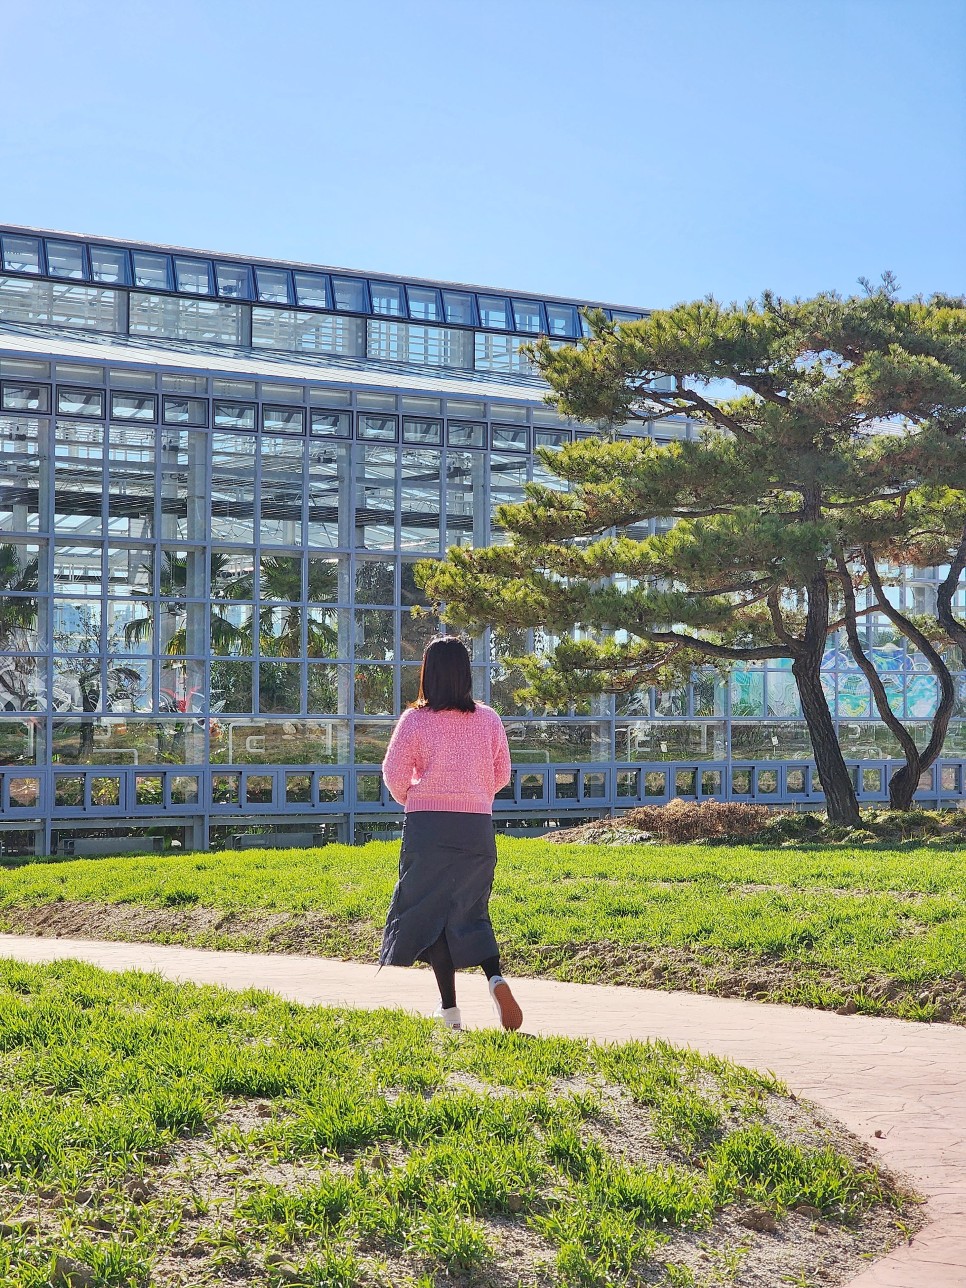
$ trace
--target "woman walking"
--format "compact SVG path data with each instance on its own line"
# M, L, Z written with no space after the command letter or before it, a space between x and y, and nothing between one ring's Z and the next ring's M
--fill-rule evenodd
M428 962L434 971L442 1000L433 1015L451 1029L461 1029L455 982L456 970L480 965L488 979L491 997L502 1027L515 1031L522 1024L522 1012L501 972L500 956L487 909L497 859L491 811L495 795L511 778L509 747L503 725L495 711L473 699L470 659L465 645L455 635L433 638L424 651L417 701L399 718L381 769L390 792L405 811L398 880L388 912L379 965L409 966L419 959Z

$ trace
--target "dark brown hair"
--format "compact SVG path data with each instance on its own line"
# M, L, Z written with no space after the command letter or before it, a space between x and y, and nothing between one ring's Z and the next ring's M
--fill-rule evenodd
M472 712L476 709L472 694L472 674L468 649L457 636L438 636L430 641L424 651L421 670L418 697L412 705L418 708Z

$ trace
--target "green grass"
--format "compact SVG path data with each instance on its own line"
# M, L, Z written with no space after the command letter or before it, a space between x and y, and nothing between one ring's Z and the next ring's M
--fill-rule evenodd
M491 911L509 970L579 981L654 984L828 1007L850 1003L865 1013L966 1022L966 850L904 847L770 849L750 846L565 846L503 838ZM139 905L179 912L213 909L248 917L247 924L220 926L215 915L178 928L170 918L133 934L217 946L300 950L371 961L395 877L399 845L374 843L363 847L333 846L304 851L271 851L31 863L0 872L0 926L23 929L24 908L64 901ZM272 925L259 929L257 916L273 913ZM111 935L109 917L100 932Z
M244 1283L426 1288L438 1283L531 1282L590 1288L653 1274L648 1282L691 1283L691 1271L677 1260L676 1233L711 1229L717 1215L750 1203L784 1218L799 1204L818 1209L827 1222L854 1223L873 1205L900 1201L875 1172L821 1139L795 1145L771 1124L785 1091L773 1078L657 1042L607 1046L484 1031L455 1035L404 1013L303 1008L266 994L168 983L142 972L114 975L71 961L40 967L0 961L0 1281L5 1287ZM635 1162L611 1145L628 1113L646 1124L657 1162ZM530 1246L544 1269L518 1261L520 1246Z

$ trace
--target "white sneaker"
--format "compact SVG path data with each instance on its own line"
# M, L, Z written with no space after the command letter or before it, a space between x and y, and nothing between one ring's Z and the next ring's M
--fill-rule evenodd
M500 976L494 976L489 981L489 988L495 1011L502 1027L506 1030L515 1031L521 1027L523 1020L522 1010L513 995L507 982Z
M448 1028L455 1031L462 1031L461 1016L459 1008L455 1006L448 1008L444 1008L439 1004L432 1014L431 1018L441 1020L444 1025Z

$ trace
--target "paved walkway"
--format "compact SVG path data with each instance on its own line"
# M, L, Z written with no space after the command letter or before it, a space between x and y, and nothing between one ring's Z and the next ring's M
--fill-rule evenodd
M685 994L524 979L513 985L525 1012L525 1031L613 1040L659 1037L776 1073L798 1094L820 1104L876 1150L884 1163L909 1175L928 1200L930 1223L912 1241L861 1274L848 1288L966 1288L966 1030L948 1025L927 1025ZM261 987L300 1002L368 1007L393 1006L428 1012L436 1002L430 973L386 968L376 976L374 967L307 957L219 952L153 945L0 935L0 955L38 962L71 956L105 968L154 970L170 979L212 983L234 988ZM469 1027L491 1025L493 1018L483 976L460 976L460 1006Z

